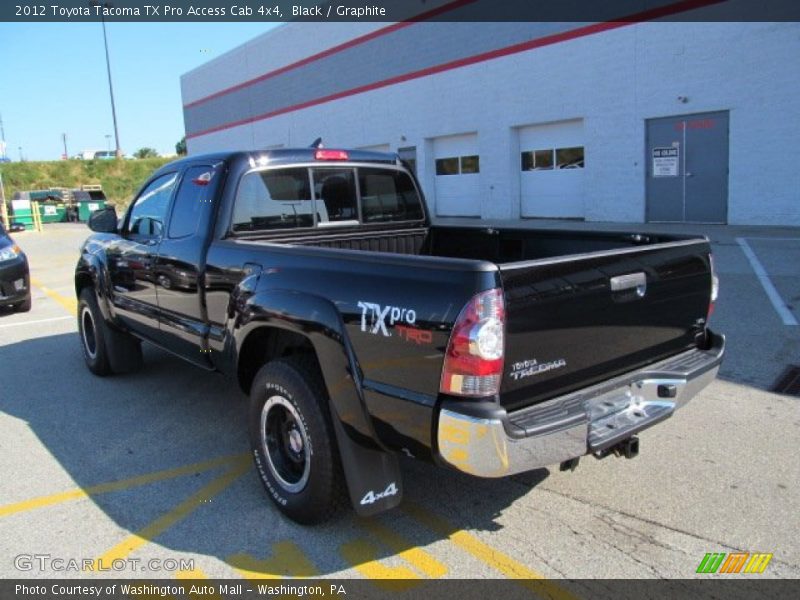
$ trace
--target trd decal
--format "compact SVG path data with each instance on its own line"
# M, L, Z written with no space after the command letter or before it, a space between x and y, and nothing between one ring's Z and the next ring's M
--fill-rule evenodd
M432 344L432 332L405 325L397 325L395 328L401 338L409 342L413 342L419 345L428 344Z
M387 330L387 320L389 325L393 326L397 323L414 324L416 320L416 312L412 309L393 306L382 306L376 303L359 301L357 304L362 311L361 322L361 331L376 334L380 333L386 337L391 337L392 334Z

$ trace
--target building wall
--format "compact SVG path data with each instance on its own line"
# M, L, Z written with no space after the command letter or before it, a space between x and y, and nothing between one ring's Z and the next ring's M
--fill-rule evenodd
M253 149L279 145L303 147L321 135L328 146L355 147L389 145L393 150L416 145L418 173L430 203L436 208L435 152L441 137L474 133L480 161L475 200L483 218L520 218L523 208L520 169L520 130L526 140L526 127L573 120L582 123L585 163L580 184L583 216L590 221L643 222L645 215L645 126L649 118L724 110L730 111L729 224L800 224L800 72L793 57L800 56L800 23L639 23L575 37L563 34L578 24L417 23L278 74L196 105L196 100L387 26L383 24L286 24L182 77L189 153L226 149ZM445 70L436 65L524 42L556 34L565 40ZM433 69L433 73L350 94L366 83L399 76L410 69ZM229 128L227 124L271 112L278 113ZM326 91L339 97L325 101Z

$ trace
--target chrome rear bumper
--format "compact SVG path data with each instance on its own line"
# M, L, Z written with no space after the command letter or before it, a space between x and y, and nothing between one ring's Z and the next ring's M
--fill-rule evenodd
M495 407L482 413L480 409L463 402L446 402L440 410L437 437L439 455L448 464L464 472L481 477L501 477L561 462L590 453L600 452L667 418L715 379L724 353L724 337L710 332L711 346L708 350L694 349L633 372L511 414Z

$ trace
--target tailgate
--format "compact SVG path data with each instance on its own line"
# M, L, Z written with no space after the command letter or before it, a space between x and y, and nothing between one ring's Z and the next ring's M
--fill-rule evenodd
M707 240L697 239L613 251L499 265L506 301L506 347L504 375L501 388L501 402L506 409L513 410L588 386L695 346L704 332L711 290L710 248Z

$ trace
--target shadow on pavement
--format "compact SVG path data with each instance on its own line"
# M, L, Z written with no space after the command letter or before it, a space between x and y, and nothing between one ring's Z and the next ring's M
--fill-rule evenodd
M219 375L205 373L164 352L145 346L145 367L136 374L103 378L94 377L85 368L75 332L26 340L0 347L0 361L6 373L25 373L26 377L5 377L0 410L26 422L45 449L81 488L226 456L247 454L246 400L235 383ZM504 510L549 476L544 469L506 480L482 480L410 461L404 462L405 499L400 508L372 520L356 518L350 510L332 522L315 528L304 528L284 518L266 497L248 457L247 471L229 487L156 536L154 542L171 551L204 554L251 571L286 574L329 574L434 543L459 530L491 531L503 528L498 521ZM90 500L123 529L134 534L178 505L225 472L226 466L94 496ZM100 556L120 541L117 536L104 537L69 518L65 527L74 528L76 537L102 540L108 547L90 548ZM12 517L46 523L46 516L36 513L53 509L44 507ZM295 545L309 561L290 560ZM44 486L47 494L65 491ZM58 548L36 548L40 551L58 552ZM15 497L15 503L29 498Z

